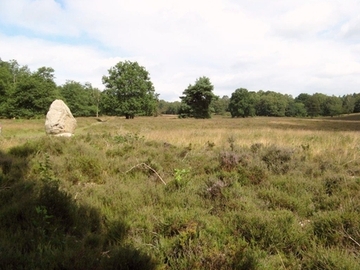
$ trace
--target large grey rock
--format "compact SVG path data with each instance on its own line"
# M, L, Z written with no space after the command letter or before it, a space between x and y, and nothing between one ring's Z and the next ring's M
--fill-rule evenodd
M46 116L45 127L46 133L51 135L62 136L71 136L74 132L77 124L76 121L67 105L61 100L56 100L52 103Z

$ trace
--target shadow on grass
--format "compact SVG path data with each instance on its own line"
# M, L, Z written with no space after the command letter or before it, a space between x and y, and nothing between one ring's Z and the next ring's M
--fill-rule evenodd
M271 127L283 130L289 129L292 130L300 130L323 131L360 131L360 115L349 115L347 116L336 117L328 118L312 118L314 119L306 118L280 118L276 119L272 118L271 122L269 124Z
M334 120L337 121L356 121L360 122L360 113L353 113L355 114L342 115L337 117L327 118L328 119Z
M43 172L38 179L24 179L29 169L28 160L36 149L20 146L10 150L8 154L0 152L0 269L155 269L156 264L151 257L124 243L128 227L120 220L114 223L106 224L99 210L87 205L79 205L66 193L59 189L58 181L52 178L45 165Z

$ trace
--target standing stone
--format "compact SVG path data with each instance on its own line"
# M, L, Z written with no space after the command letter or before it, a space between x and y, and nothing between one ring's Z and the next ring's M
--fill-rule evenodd
M52 103L46 116L45 127L46 133L50 135L65 136L69 137L73 135L76 127L76 121L67 105L61 100L56 100Z

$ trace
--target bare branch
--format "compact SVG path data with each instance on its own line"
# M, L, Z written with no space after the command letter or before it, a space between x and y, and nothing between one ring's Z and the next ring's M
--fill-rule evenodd
M360 246L359 242L358 242L346 232L345 228L342 226L344 228L342 228L344 233L345 233L348 238L353 241L356 245L360 247Z
M125 174L126 174L135 168L141 166L143 166L149 169L156 174L163 184L166 185L166 183L162 178L157 172L156 170L155 170L151 167L145 163L142 163L138 164L134 166L125 172Z

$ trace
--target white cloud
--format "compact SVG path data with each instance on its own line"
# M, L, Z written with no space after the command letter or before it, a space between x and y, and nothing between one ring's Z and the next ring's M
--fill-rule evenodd
M12 1L1 1L0 6L0 19L3 23L25 28L37 34L53 34L71 36L78 35L79 33L73 24L72 19L69 14L62 10L61 5L53 0L14 0Z
M346 23L341 27L341 34L346 38L354 38L358 40L359 42L360 38L360 15L356 15L358 16L352 18Z
M142 0L123 1L107 0L100 1L70 0L63 0L61 4L52 0L16 0L0 2L0 23L8 28L15 26L13 33L0 31L0 49L3 60L15 59L31 67L50 66L54 68L58 83L63 83L67 78L83 82L89 81L102 89L101 78L118 61L126 59L137 61L149 71L153 82L161 98L176 100L187 86L201 76L208 76L214 85L216 95L230 95L236 88L244 87L250 90L269 90L296 95L303 92L319 92L340 95L346 93L359 92L360 36L359 20L360 4L357 0L340 1L308 0L301 1L281 0L274 1L256 0L203 0L191 1L161 0L148 1ZM15 32L25 28L27 32Z
M96 87L103 89L102 81L102 75L107 74L107 70L118 62L124 60L124 58L118 57L107 57L93 48L85 46L78 47L78 46L59 44L38 39L22 37L13 37L11 38L0 35L0 39L4 42L0 42L0 50L4 61L14 59L18 61L20 65L28 65L32 72L43 66L54 67L56 80L57 84L63 84L67 80L74 80L82 82L80 83L91 82Z
M284 14L280 15L279 21L275 23L275 31L289 37L294 38L302 38L305 36L314 35L318 32L331 27L335 23L334 19L336 19L335 6L328 1L318 1L306 2L298 1L299 5L285 12Z

